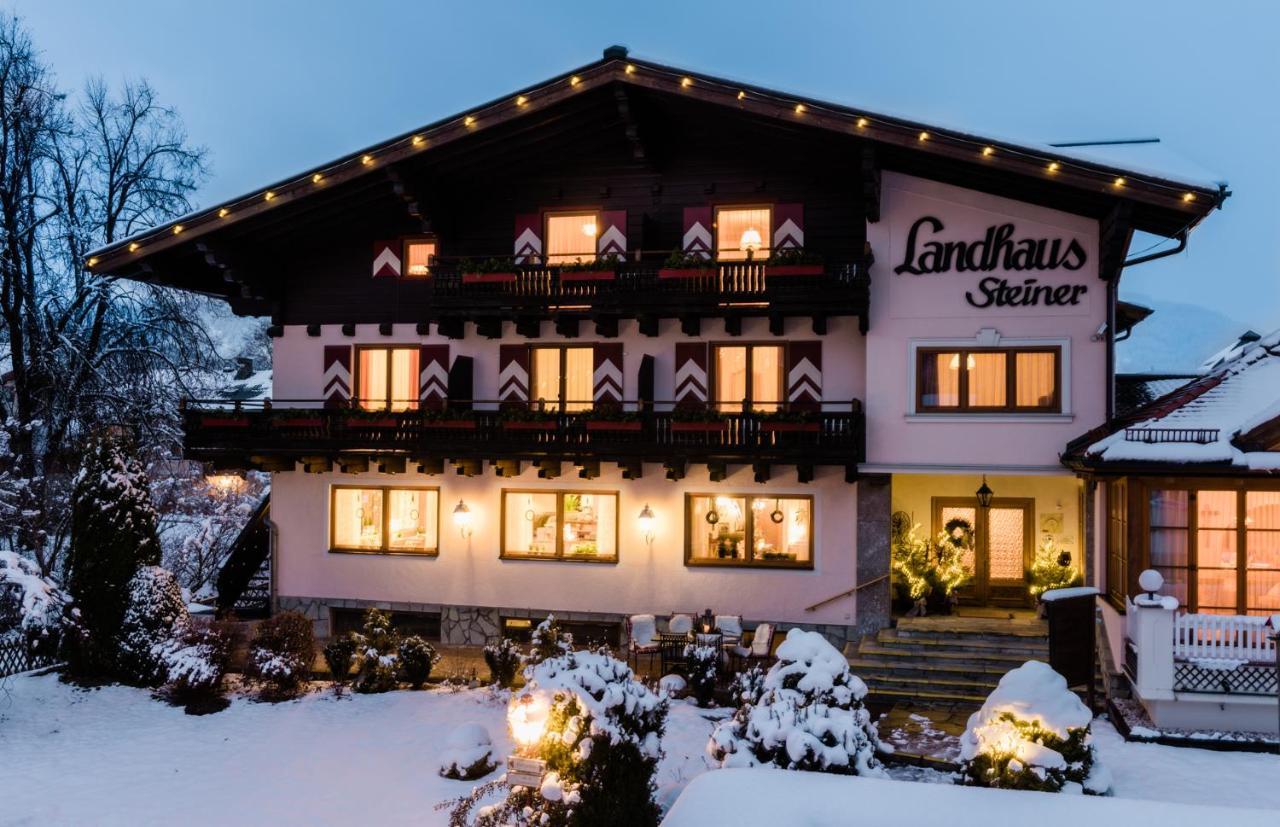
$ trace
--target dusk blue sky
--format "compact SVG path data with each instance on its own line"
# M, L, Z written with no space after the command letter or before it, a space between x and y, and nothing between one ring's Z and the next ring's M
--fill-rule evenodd
M1280 326L1280 105L1274 89L1280 77L1280 3L1258 2L976 2L639 2L374 2L223 0L219 2L20 0L5 4L22 16L65 87L78 89L91 74L113 81L144 76L182 113L193 140L210 149L213 175L198 197L201 205L216 202L599 57L609 43L627 44L637 56L1000 136L1045 141L1157 136L1183 156L1229 181L1234 195L1192 235L1187 253L1125 272L1122 293L1204 306L1262 330Z

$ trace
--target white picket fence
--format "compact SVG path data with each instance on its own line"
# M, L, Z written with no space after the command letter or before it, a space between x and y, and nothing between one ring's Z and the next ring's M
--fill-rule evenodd
M1201 614L1180 614L1174 620L1174 660L1227 660L1268 663L1275 663L1276 649L1272 636L1276 633L1267 623L1266 617Z

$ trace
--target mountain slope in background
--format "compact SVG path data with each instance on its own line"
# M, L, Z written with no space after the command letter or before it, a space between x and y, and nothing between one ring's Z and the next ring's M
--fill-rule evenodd
M1218 312L1196 305L1163 301L1138 293L1125 293L1123 299L1155 309L1154 313L1135 327L1130 338L1117 344L1117 373L1194 373L1205 359L1238 338L1246 329L1246 325Z

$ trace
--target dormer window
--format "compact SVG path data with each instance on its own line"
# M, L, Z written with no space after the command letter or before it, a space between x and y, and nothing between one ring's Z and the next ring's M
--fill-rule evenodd
M772 208L768 206L717 207L715 220L716 256L718 261L734 261L767 258L772 228Z
M546 217L546 256L548 264L570 264L580 261L586 262L594 260L597 255L597 240L600 224L598 212L590 211L566 213L549 213Z
M412 277L420 277L430 275L437 251L437 242L434 236L423 236L406 239L404 246L405 275Z

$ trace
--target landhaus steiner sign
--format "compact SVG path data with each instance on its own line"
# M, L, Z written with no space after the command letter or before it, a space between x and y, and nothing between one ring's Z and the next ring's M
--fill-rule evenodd
M1029 271L1080 270L1087 261L1086 251L1077 240L1034 238L1014 239L1015 227L1011 222L989 226L983 238L973 241L920 240L921 229L935 235L945 230L943 222L934 216L926 215L916 220L909 229L903 262L893 269L896 274L924 275L951 272L989 272L995 270ZM966 291L965 297L969 304L977 308L1013 306L1059 306L1079 304L1080 296L1087 291L1087 285L1041 285L1036 278L1025 278L1021 284L1010 285L1007 279L989 276L978 282L979 298L971 291Z

